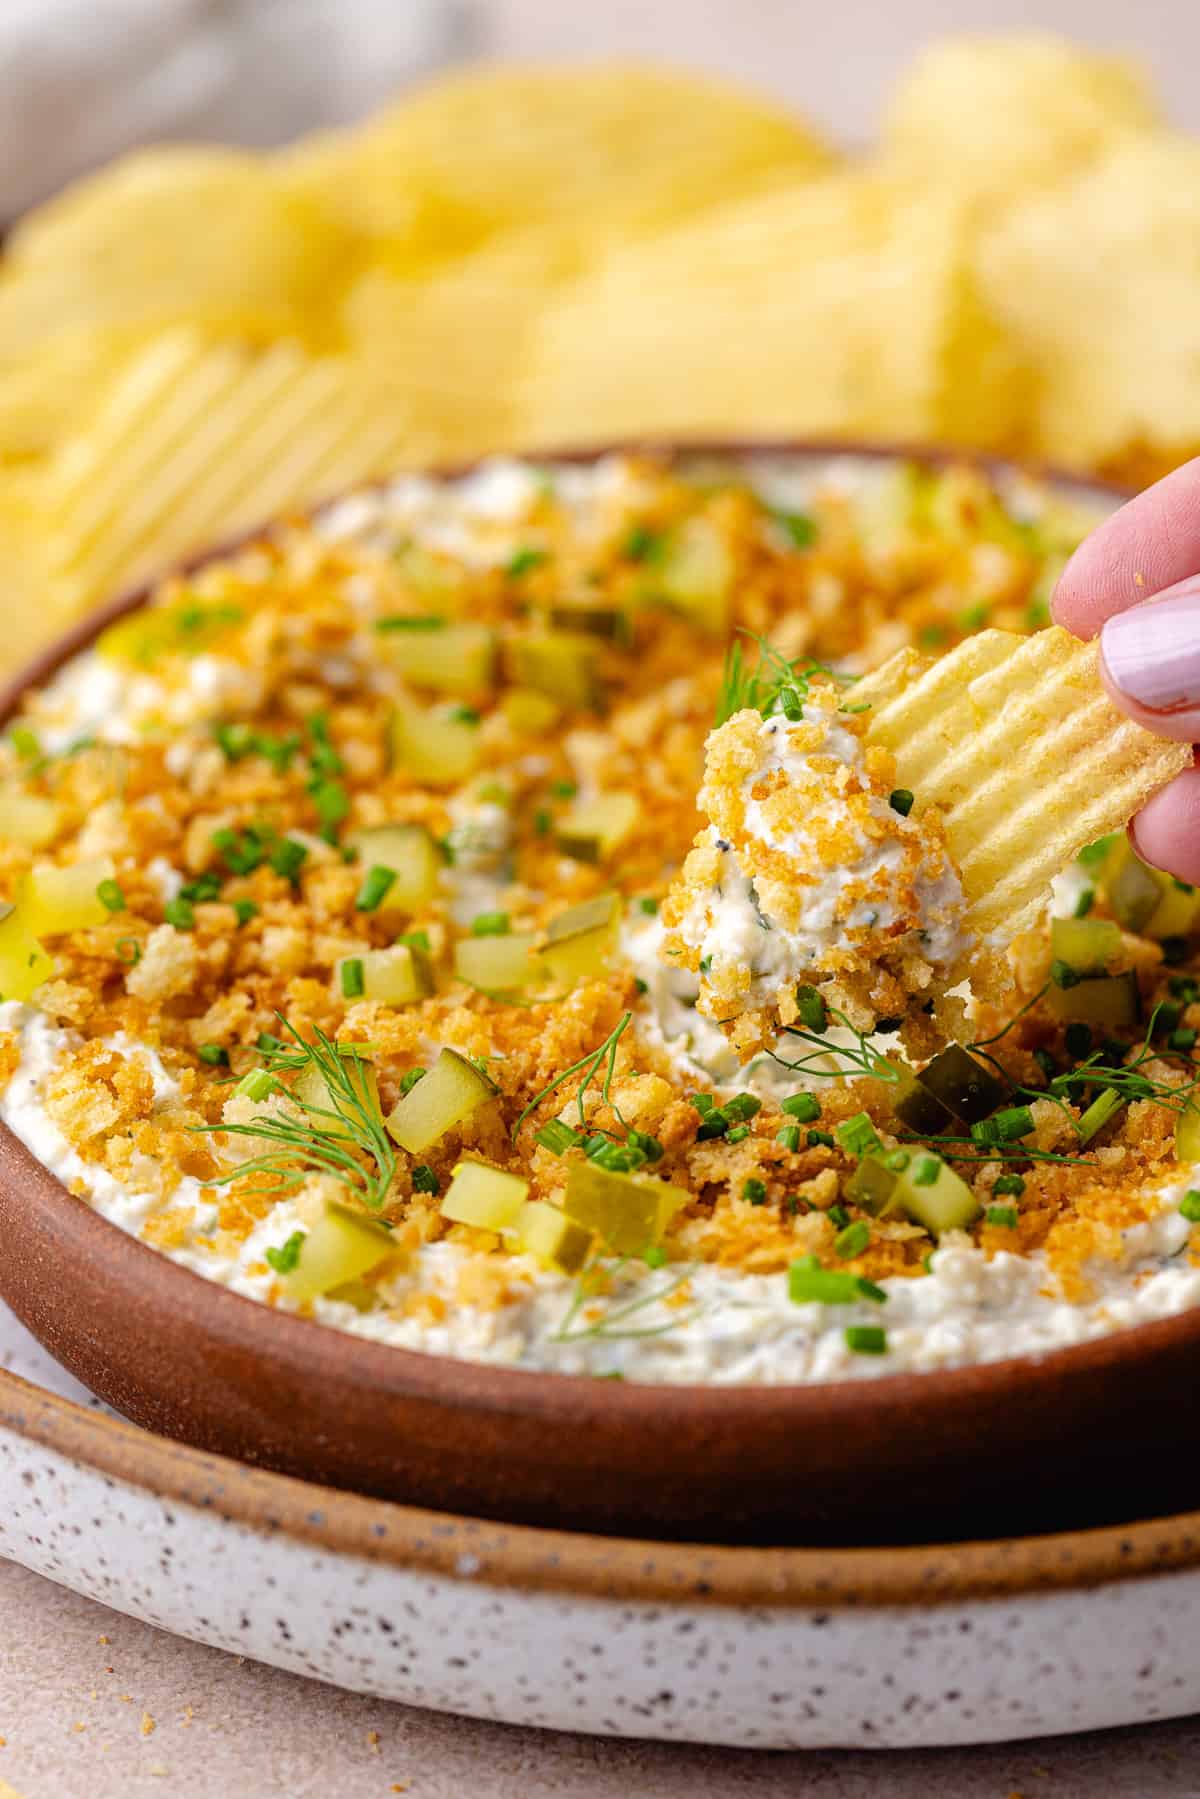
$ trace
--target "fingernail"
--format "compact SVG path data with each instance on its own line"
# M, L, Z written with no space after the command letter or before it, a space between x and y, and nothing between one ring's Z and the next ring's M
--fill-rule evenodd
M1200 582L1179 587L1170 598L1144 603L1107 620L1101 634L1101 654L1111 682L1125 695L1150 711L1165 713L1200 704Z

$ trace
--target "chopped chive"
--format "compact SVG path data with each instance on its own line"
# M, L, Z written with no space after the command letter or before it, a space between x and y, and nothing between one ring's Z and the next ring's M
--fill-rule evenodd
M427 954L431 953L431 945L428 932L424 928L400 934L396 939L396 944L423 952Z
M140 961L142 953L141 945L136 938L127 937L117 940L113 949L119 959L128 966L134 966Z
M1091 1141L1099 1132L1127 1103L1126 1097L1111 1089L1106 1089L1092 1102L1079 1119L1076 1127L1081 1146Z
M284 1047L283 1041L269 1032L261 1032L256 1039L255 1048L265 1054L273 1054L281 1051Z
M127 903L122 889L116 879L106 879L99 883L96 890L97 899L109 912L114 913L126 910Z
M744 1140L750 1135L749 1125L742 1124L728 1130L726 1140L731 1144L735 1144Z
M652 530L642 523L634 523L628 530L620 546L620 554L625 561L644 562L652 560L660 553L664 545L663 534Z
M307 846L292 838L284 838L270 850L268 859L272 870L283 878L295 883L308 856Z
M716 1103L712 1095L699 1091L690 1095L690 1102L696 1111L703 1115L715 1110Z
M427 1071L424 1067L418 1066L406 1072L399 1082L399 1089L401 1096L406 1096L424 1076Z
M802 1024L808 1029L818 1034L823 1034L827 1028L828 1020L826 1004L820 992L812 985L802 985L797 988L795 997L799 1016Z
M543 549L528 547L521 547L513 554L505 566L504 572L509 579L518 579L548 561L548 552Z
M553 797L560 799L569 799L575 797L578 790L577 783L568 779L562 779L552 783L550 790Z
M217 722L213 727L213 735L216 742L229 761L239 761L250 752L253 742L253 734L249 725L245 723Z
M290 1235L281 1246L268 1248L265 1252L265 1259L270 1267L277 1273L283 1275L292 1272L297 1266L306 1233L298 1229Z
M1087 870L1097 870L1104 864L1117 841L1118 834L1114 833L1104 837L1089 845L1079 852L1076 860Z
M845 1343L853 1353L879 1355L885 1354L887 1350L886 1331L880 1326L859 1325L845 1327Z
M810 1255L792 1263L788 1270L788 1293L792 1303L850 1304L863 1299L878 1304L885 1303L887 1296L883 1289L864 1277L849 1272L823 1268L816 1256Z
M864 1111L836 1125L836 1136L842 1147L851 1155L861 1157L879 1148L880 1141L868 1114Z
M847 1209L839 1203L829 1208L827 1215L837 1229L844 1229L850 1222L850 1215Z
M321 779L310 786L310 794L320 822L321 834L331 841L337 826L345 820L350 810L350 799L344 784L338 779Z
M1092 911L1095 899L1095 893L1094 889L1089 888L1082 890L1078 897L1074 911L1075 918L1079 919L1086 918Z
M960 613L957 621L960 629L967 633L975 632L986 626L990 613L990 607L985 603L979 603L965 609Z
M539 808L534 812L533 821L535 833L540 836L548 835L553 827L553 815L544 808Z
M1081 978L1075 969L1059 957L1051 963L1050 975L1055 985L1064 990L1072 988L1078 984Z
M817 538L817 528L813 519L806 513L785 509L772 509L771 515L776 524L786 533L794 548L808 548Z
M1026 1182L1020 1175L1013 1173L1004 1173L996 1178L993 1189L994 1194L1001 1196L1021 1197L1026 1192Z
M443 615L417 615L387 614L375 620L375 630L381 633L438 631L445 627L447 620Z
M627 1134L627 1144L643 1154L648 1162L654 1163L662 1159L664 1152L661 1142L654 1135L631 1128Z
M35 732L28 726L16 723L10 730L10 741L15 752L22 761L33 762L41 757L41 744Z
M659 910L659 900L651 896L643 896L637 900L638 911L648 916L656 916Z
M711 968L713 958L710 954L702 957L699 963L699 972L702 974L707 974Z
M835 1147L835 1141L831 1133L820 1129L809 1129L806 1140L808 1148L822 1146L831 1148Z
M645 1265L652 1269L658 1269L664 1266L667 1260L667 1252L659 1245L650 1245L643 1251L642 1258Z
M208 872L181 887L179 896L194 903L204 903L219 899L221 883L216 873Z
M921 1157L912 1170L911 1181L914 1186L931 1186L937 1183L942 1164L939 1158L930 1155Z
M257 902L247 898L243 898L232 901L238 925L243 927L254 917L258 915L260 908Z
M165 921L179 930L192 930L195 924L195 915L192 902L181 895L166 902L163 909Z
M776 1134L776 1142L792 1153L799 1150L801 1133L799 1125L789 1124L781 1127Z
M477 914L471 922L471 932L474 937L501 936L509 934L511 927L509 913L501 911L494 911Z
M755 1096L743 1091L738 1093L723 1103L722 1109L726 1117L733 1122L745 1122L755 1117L762 1107L762 1101Z
M578 1134L574 1129L560 1120L553 1119L534 1133L534 1141L547 1149L556 1156L560 1156L578 1142Z
M358 911L368 912L377 910L396 880L396 871L382 865L373 865L367 873L357 894L355 904Z
M238 1083L235 1091L238 1095L246 1097L257 1103L262 1102L278 1089L279 1083L266 1069L256 1068L248 1072Z
M434 1195L440 1191L440 1182L438 1176L428 1165L420 1164L413 1168L411 1178L413 1191Z
M863 1253L869 1245L871 1233L869 1224L864 1220L858 1220L853 1222L838 1233L834 1242L834 1252L840 1260L850 1260Z
M1195 1046L1199 1033L1193 1027L1177 1028L1171 1032L1167 1040L1168 1047L1172 1050L1179 1052L1188 1052Z
M267 858L267 849L259 834L250 827L240 832L229 829L223 829L213 833L211 841L231 871L236 874L247 875L255 871Z
M451 722L473 725L481 723L481 715L477 709L466 705L457 705L451 711L449 715Z
M1200 1191L1190 1189L1184 1196L1179 1208L1181 1215L1190 1222L1200 1222Z
M226 1067L230 1064L228 1052L222 1045L215 1043L207 1043L198 1047L197 1054L201 1061L211 1066L221 1066Z
M782 1101L781 1111L801 1123L812 1123L821 1116L821 1106L815 1096L807 1092L799 1092L789 1096Z
M362 997L364 993L364 966L361 958L347 958L341 965L341 989L343 997L348 999Z
M990 1118L979 1121L971 1126L971 1136L974 1141L983 1144L998 1144L1018 1141L1031 1133L1036 1128L1029 1105L1001 1109Z
M997 1205L988 1205L984 1215L985 1223L991 1227L1015 1230L1018 1226L1018 1212L1016 1207Z
M912 791L904 788L899 788L892 791L889 797L889 806L901 816L908 817L913 809L915 797Z
M766 1202L767 1192L765 1183L757 1177L749 1177L743 1181L742 1190L742 1198L746 1200L753 1206L759 1206Z

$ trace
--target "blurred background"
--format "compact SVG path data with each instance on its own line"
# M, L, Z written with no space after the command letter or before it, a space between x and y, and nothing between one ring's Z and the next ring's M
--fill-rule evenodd
M950 442L1145 482L1200 446L1200 16L1185 0L1132 9L1113 0L926 0L820 6L788 0L610 0L601 8L544 0L4 0L0 29L0 523L10 665L80 612L199 546L402 464L446 463L490 452L642 437L764 433Z

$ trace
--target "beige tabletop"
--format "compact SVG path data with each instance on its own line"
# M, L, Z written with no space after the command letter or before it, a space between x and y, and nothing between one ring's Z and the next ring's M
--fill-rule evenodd
M601 1741L449 1718L345 1693L168 1636L51 1585L12 1564L0 1564L0 1799L109 1799L384 1799L401 1792L415 1799L675 1799L777 1799L801 1793L836 1799L1078 1799L1189 1799L1200 1794L1200 1721L967 1751L774 1754Z

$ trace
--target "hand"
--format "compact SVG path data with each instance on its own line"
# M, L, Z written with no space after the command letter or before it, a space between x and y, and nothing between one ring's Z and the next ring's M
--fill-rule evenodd
M1197 457L1122 507L1080 546L1062 573L1051 604L1055 621L1085 640L1100 635L1102 674L1113 700L1133 719L1158 734L1182 742L1200 741L1200 461ZM1130 827L1133 844L1144 860L1194 884L1200 884L1200 767L1188 770L1151 799Z

